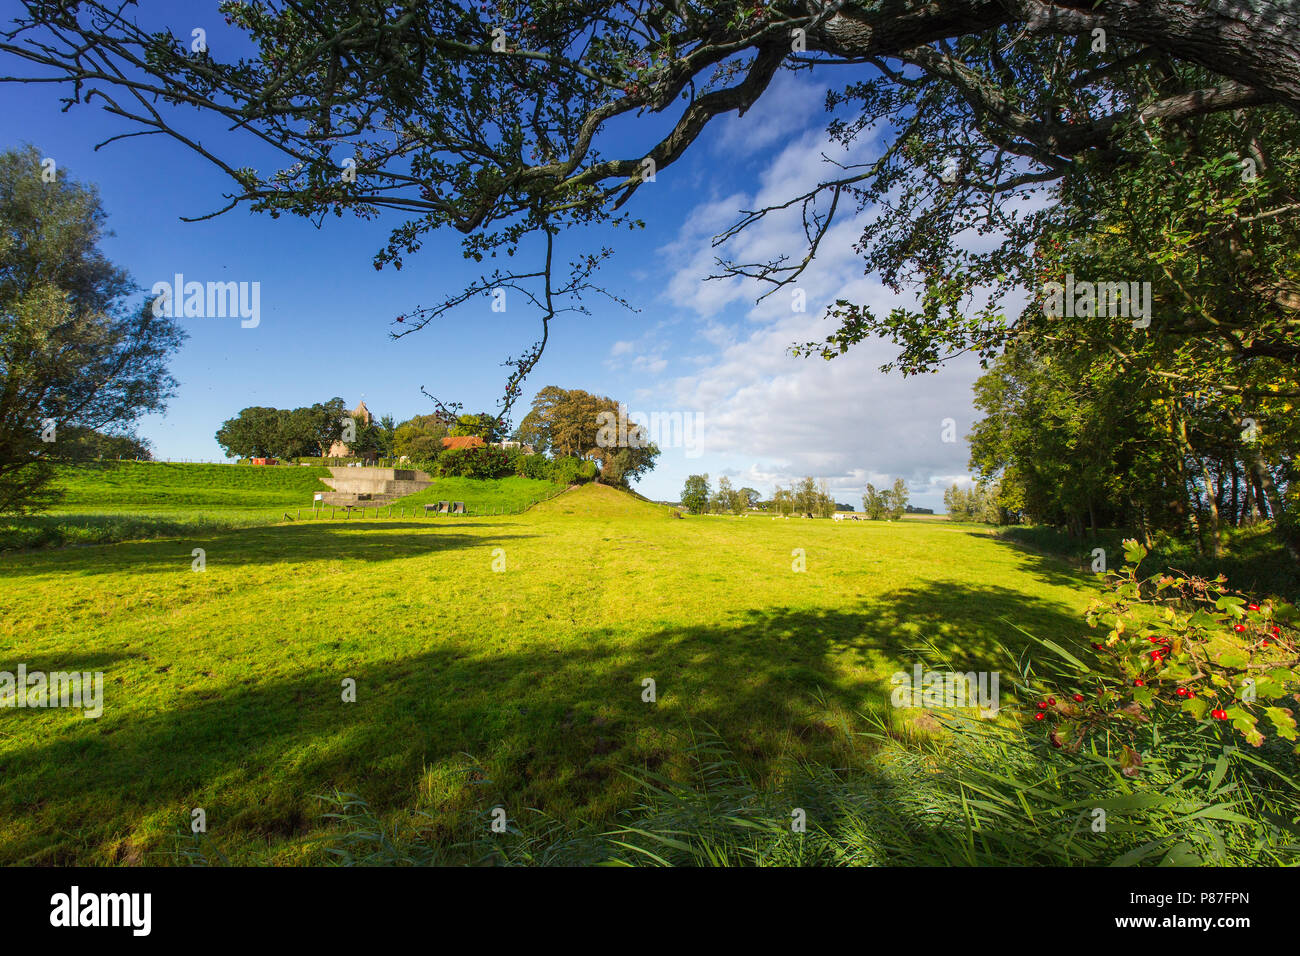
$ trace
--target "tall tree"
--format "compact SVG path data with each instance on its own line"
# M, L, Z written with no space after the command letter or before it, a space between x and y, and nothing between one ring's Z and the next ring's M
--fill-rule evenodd
M88 429L125 434L142 414L163 410L177 383L167 372L167 360L185 339L182 331L170 318L155 316L146 303L130 302L139 290L125 272L107 260L99 248L106 217L95 188L75 182L66 171L43 166L40 154L31 147L0 153L0 513L36 510L53 501L51 458L60 456L60 433L73 438Z
M381 457L390 458L395 456L396 426L395 420L391 414L385 414L379 419L377 427L376 446Z
M242 409L237 416L222 423L214 437L228 457L271 457L279 455L283 438L280 410L269 407L254 406Z
M385 210L407 213L375 261L400 268L432 231L448 226L465 234L465 252L475 263L498 254L534 253L532 264L485 273L442 300L398 317L393 334L410 335L466 302L504 294L537 305L542 325L537 343L509 361L505 412L547 343L551 319L564 310L583 310L605 248L572 258L568 275L556 275L555 236L569 226L634 222L624 204L666 175L718 116L766 106L765 94L782 68L834 77L832 132L845 141L870 136L880 147L866 163L832 168L810 192L741 214L728 239L782 207L803 207L808 245L758 263L724 262L723 274L753 276L773 291L793 285L814 257L839 213L882 201L861 247L884 283L924 288L924 308L877 317L856 303L840 304L841 329L809 349L834 355L880 330L901 342L901 368L928 365L959 345L996 347L1002 330L992 305L963 320L963 293L1019 276L1016 249L1055 215L1049 204L1025 201L1045 185L1109 175L1144 147L1134 134L1205 114L1300 110L1300 0L851 0L836 2L730 0L632 5L616 0L572 4L543 0L477 5L417 0L388 6L321 0L307 11L298 3L226 3L222 9L241 41L195 53L188 37L137 24L114 3L52 4L31 0L0 42L18 81L65 81L71 102L101 100L117 115L193 149L232 179L232 206L319 218L348 208L367 218ZM197 135L186 123L215 118L283 155L281 166L248 167L242 142ZM628 118L661 113L663 135L647 149L615 140ZM1008 237L996 250L963 251L960 237L974 231ZM352 159L355 177L340 175L340 159Z
M710 490L707 473L702 475L691 475L686 479L681 496L681 504L690 514L703 514L708 508L710 500Z
M885 493L886 508L891 520L901 519L906 512L909 494L904 478L897 478L890 491Z
M886 504L884 493L876 489L872 483L868 483L862 500L864 514L871 520L880 520L886 514Z
M397 425L393 441L394 452L398 457L405 456L414 461L435 461L442 451L442 439L448 436L449 425L437 414L418 415Z
M548 385L535 396L530 409L514 433L518 439L532 444L540 452L591 458L600 463L602 482L624 486L653 469L660 451L650 440L644 428L628 420L625 406L610 397L595 395L580 389L566 389Z
M710 501L710 507L713 512L718 514L737 513L742 510L739 492L733 487L729 478L724 475L719 478L717 488Z

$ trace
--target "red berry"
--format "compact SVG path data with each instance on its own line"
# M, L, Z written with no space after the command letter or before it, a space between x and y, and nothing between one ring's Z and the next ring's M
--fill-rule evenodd
M1046 708L1048 706L1046 702L1041 701L1037 703L1037 707L1041 710Z
M1054 706L1056 703L1056 699L1053 697L1049 697L1047 703L1050 705Z
M1135 686L1145 686L1144 681L1140 678L1134 680Z
M1259 605L1255 604L1248 604L1248 610L1255 611L1259 611Z
M1275 625L1271 628L1274 637L1280 637L1280 628Z
M1187 696L1189 692L1186 688L1180 687L1176 689L1177 696L1183 697Z
M1045 713L1041 712L1035 713L1035 719L1040 721L1045 719Z
M1239 633L1246 631L1246 626L1239 623L1234 625L1233 630Z
M1270 646L1270 642L1266 639L1264 640L1263 640L1261 645L1262 647L1266 647Z
M1081 702L1085 699L1082 694L1077 694L1077 693L1073 695L1073 700L1076 702Z
M1220 720L1226 720L1227 716L1226 711L1222 709L1214 709L1211 713L1214 718Z

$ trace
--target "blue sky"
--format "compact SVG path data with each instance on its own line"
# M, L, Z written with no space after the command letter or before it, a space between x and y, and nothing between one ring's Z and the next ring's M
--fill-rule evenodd
M837 499L859 506L864 482L907 478L915 504L942 508L942 488L968 474L965 436L973 420L969 389L979 369L962 362L923 379L881 375L876 368L893 353L885 343L867 343L834 362L790 357L789 344L821 338L831 329L821 318L825 305L841 295L886 306L894 300L867 277L851 246L866 220L848 218L833 230L816 265L801 281L808 310L793 312L791 296L778 294L758 305L753 285L703 281L714 269L710 239L743 209L797 195L825 170L822 153L849 159L826 141L822 91L804 74L786 74L748 116L716 122L682 159L641 189L628 207L648 224L645 232L570 238L616 244L616 255L598 274L601 284L633 303L636 313L590 298L593 316L563 315L553 325L547 353L526 384L516 423L536 390L551 384L614 396L635 411L696 415L702 430L697 451L669 447L637 489L651 497L675 500L688 473L724 474L763 493L806 474L827 478ZM221 208L229 183L201 157L161 136L127 138L95 151L96 143L134 129L92 105L61 112L56 86L0 84L0 148L30 143L77 179L98 185L113 233L103 250L145 289L180 272L189 280L260 282L262 315L257 328L241 328L238 318L182 319L190 338L171 363L180 386L165 415L144 418L139 428L161 458L223 459L213 436L222 421L249 405L296 406L340 396L352 407L362 395L372 411L401 419L432 410L420 387L470 410L493 409L505 375L500 363L535 340L538 320L520 307L494 314L487 298L466 305L440 323L395 342L389 336L394 317L455 292L480 268L462 257L457 235L436 236L400 270L375 271L371 259L400 218L329 218L320 229L305 220L235 211L199 224L180 221ZM773 218L735 240L727 253L743 262L781 250L803 254L797 220ZM203 25L215 54L234 39L210 4L168 4L167 23L178 36ZM238 143L217 127L186 120L210 144ZM941 441L944 418L955 420L958 442ZM641 141L653 122L618 133Z

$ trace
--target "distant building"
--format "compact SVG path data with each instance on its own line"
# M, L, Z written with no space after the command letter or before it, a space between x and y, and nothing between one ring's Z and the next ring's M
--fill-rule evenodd
M530 444L517 441L503 441L490 443L492 447L504 449L518 449L524 454L531 455L535 453L534 446Z
M444 450L484 447L486 444L480 436L471 435L467 436L451 436L442 438L442 446Z
M361 457L366 456L370 457L374 456L374 451L354 452L349 445L342 441L335 441L329 448L326 457ZM350 414L352 418L360 421L363 425L368 426L373 423L373 416L362 399Z

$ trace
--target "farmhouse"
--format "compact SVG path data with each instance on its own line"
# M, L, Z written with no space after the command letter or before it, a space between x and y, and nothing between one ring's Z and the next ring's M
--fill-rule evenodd
M452 436L442 438L442 445L444 450L451 449L463 449L484 447L486 443L478 436L471 435L467 436Z

